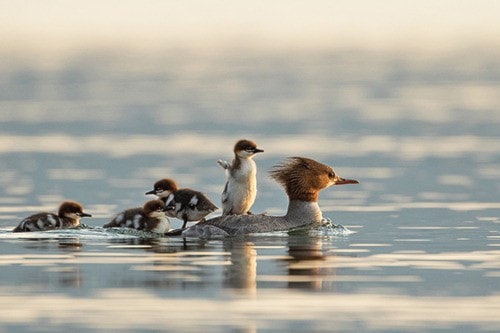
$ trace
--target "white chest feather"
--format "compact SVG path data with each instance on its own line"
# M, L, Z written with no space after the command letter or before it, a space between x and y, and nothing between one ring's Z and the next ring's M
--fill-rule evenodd
M224 214L230 213L235 214L242 214L247 212L252 205L255 199L257 190L256 181L256 166L254 161L250 159L242 159L238 168L231 169L227 182L225 190L222 196L222 199Z
M256 180L256 166L255 162L251 159L242 159L239 168L233 169L231 171L231 178L233 178L235 182L244 183L250 183L255 184Z
M163 215L162 217L158 219L158 222L150 231L158 233L164 233L170 230L170 223L169 219L165 216Z
M233 196L239 200L245 200L242 198L254 197L256 192L256 166L254 161L250 159L243 159L238 169L231 169L231 175L228 179L228 185L227 189L228 195Z

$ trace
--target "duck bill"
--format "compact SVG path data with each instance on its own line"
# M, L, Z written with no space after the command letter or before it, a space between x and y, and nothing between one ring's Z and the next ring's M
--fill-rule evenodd
M82 212L81 214L80 212L80 217L92 217L92 215L84 212Z
M265 151L263 149L255 148L254 151L254 153L262 153Z
M145 193L147 195L156 194L156 192L154 189Z
M333 185L340 185L355 184L359 184L359 182L358 180L348 179L338 177Z

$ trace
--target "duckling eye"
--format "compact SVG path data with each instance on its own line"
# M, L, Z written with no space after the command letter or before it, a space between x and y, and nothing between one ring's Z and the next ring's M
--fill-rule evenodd
M335 173L332 171L331 170L328 174L328 176L331 180L332 179L335 177Z

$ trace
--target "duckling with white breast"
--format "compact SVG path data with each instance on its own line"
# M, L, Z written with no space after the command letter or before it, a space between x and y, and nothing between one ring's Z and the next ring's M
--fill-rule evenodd
M177 218L183 221L182 229L186 228L187 222L191 222L203 220L205 216L219 209L209 200L207 196L200 192L187 188L183 188L179 189L175 181L169 178L165 178L155 182L153 190L146 192L146 195L153 194L165 203L165 209L168 216Z
M91 215L83 211L82 205L74 201L65 201L60 205L58 214L43 212L32 215L23 219L13 231L14 232L39 231L77 227L80 223L79 220L83 217L91 217Z
M255 200L257 192L257 185L256 178L257 168L255 163L252 158L258 153L264 152L264 150L258 148L255 142L244 139L238 141L234 147L234 158L231 164L226 161L218 160L217 162L226 172L227 180L222 195L222 201L223 215L236 215L248 213Z
M162 233L168 232L170 229L170 222L165 214L165 206L163 200L152 200L145 203L143 207L138 207L125 210L119 213L108 223L103 226L105 228L122 227L145 231L149 232Z
M340 178L331 167L308 158L300 157L289 157L285 162L274 167L270 173L271 177L284 187L289 199L288 209L286 215L282 216L252 215L223 215L192 226L181 234L185 237L195 237L206 238L235 235L289 230L298 227L320 222L322 218L322 213L318 204L318 197L321 190L333 185L358 184L357 180Z

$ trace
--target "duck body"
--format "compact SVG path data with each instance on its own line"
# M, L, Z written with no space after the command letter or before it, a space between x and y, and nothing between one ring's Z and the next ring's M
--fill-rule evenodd
M216 236L234 236L239 235L281 231L285 231L310 224L322 222L322 214L318 204L314 203L298 201L290 201L286 216L252 215L224 215L210 219L202 223L197 224L186 230L181 234L186 237L209 238Z

